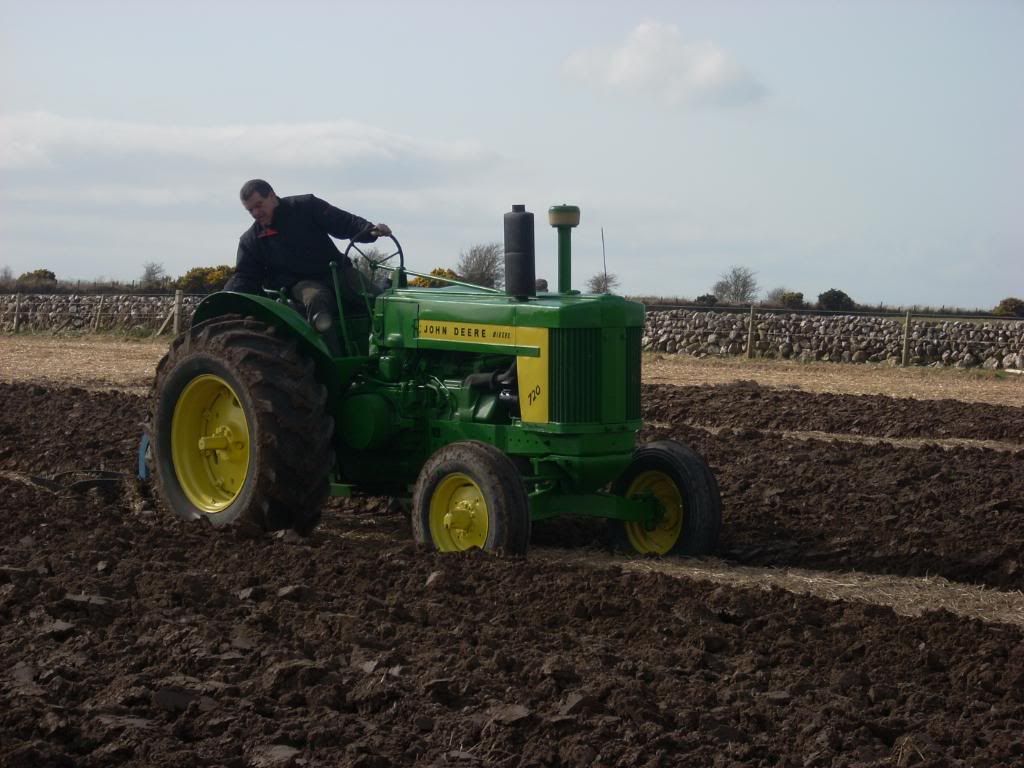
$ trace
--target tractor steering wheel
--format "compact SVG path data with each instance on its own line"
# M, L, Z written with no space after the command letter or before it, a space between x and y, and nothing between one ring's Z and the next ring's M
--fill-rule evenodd
M352 262L350 254L353 250L370 265L371 273L375 273L377 269L382 268L397 256L399 260L398 267L404 269L404 255L402 247L396 237L392 234L385 236L392 241L394 248L388 255L382 257L370 258L359 246L375 245L380 239L374 243L357 243L357 239L363 236L373 229L372 225L357 233L351 240L342 254Z

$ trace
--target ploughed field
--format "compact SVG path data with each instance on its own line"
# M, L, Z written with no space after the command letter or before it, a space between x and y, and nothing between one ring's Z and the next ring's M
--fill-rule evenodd
M146 400L126 393L0 381L0 765L9 766L659 765L1012 765L1024 763L1024 624L969 618L955 606L914 616L886 607L886 595L839 602L746 582L718 583L601 552L599 524L567 521L535 526L532 554L523 561L474 553L440 556L415 547L405 519L382 500L332 502L314 536L272 535L257 538L180 522L154 510L145 490L130 482L113 491L53 492L29 479L87 467L131 474ZM941 577L983 596L1015 600L1024 585L1024 409L1009 406L809 393L741 383L716 386L645 385L645 439L678 437L706 456L721 485L725 523L716 569L741 571L741 566L812 569L820 581L843 581L852 570L917 584L915 577Z

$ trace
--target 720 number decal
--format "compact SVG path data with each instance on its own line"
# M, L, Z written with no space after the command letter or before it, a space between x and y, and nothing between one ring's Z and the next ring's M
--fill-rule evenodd
M531 405L541 396L541 387L538 383L528 394L528 404Z

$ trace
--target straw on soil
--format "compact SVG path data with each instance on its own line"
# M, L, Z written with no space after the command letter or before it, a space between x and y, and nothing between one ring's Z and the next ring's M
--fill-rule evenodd
M644 359L644 382L682 385L723 384L743 380L754 380L766 387L797 389L809 392L845 394L878 394L898 398L931 399L952 399L1012 406L1024 406L1024 377L989 370L917 367L900 368L882 364L802 363L786 360L750 360L738 358L695 358L684 355L645 354Z
M999 591L979 586L955 582L936 576L917 578L850 572L840 574L799 569L738 566L714 559L694 560L641 558L629 559L593 551L583 552L559 549L535 549L532 556L563 562L572 562L598 568L616 566L628 571L661 573L675 578L707 580L719 584L766 589L775 587L799 594L808 594L834 601L858 602L888 606L900 615L919 616L929 611L945 610L961 616L991 622L1024 626L1024 593Z

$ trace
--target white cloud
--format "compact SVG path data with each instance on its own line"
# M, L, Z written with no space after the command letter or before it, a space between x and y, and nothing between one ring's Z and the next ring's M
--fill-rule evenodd
M127 182L116 184L79 183L73 185L66 182L49 186L13 185L6 189L0 187L0 199L21 203L47 205L66 205L78 203L101 206L122 206L128 201L139 207L160 207L190 203L208 204L218 202L217 190L212 188L196 188L192 186L166 187Z
M587 49L573 52L563 64L563 73L567 76L597 86L615 90L647 93L670 105L699 104L722 106L743 104L757 101L764 96L764 87L729 54L712 42L685 43L677 26L656 22L644 22L635 27L620 46Z
M43 112L0 116L0 169L13 170L54 167L69 159L145 156L150 159L196 160L214 166L252 165L256 161L270 168L341 168L359 163L434 165L471 165L486 159L486 154L477 143L469 141L429 142L348 120L311 123L207 126L174 126L103 120L69 118Z

